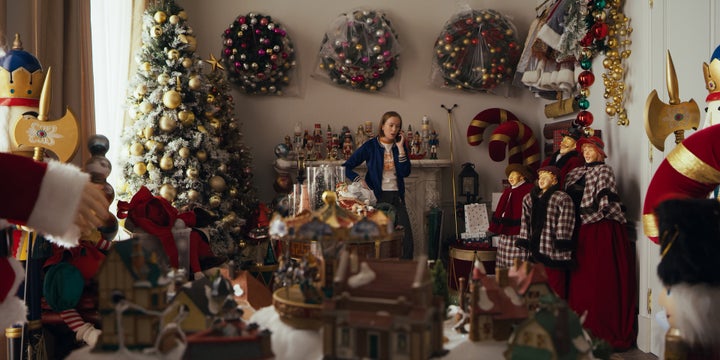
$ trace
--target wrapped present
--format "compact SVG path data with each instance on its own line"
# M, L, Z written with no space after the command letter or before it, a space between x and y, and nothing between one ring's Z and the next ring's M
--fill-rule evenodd
M474 233L485 232L489 226L489 222L487 208L486 204L482 203L474 203L472 204L467 204L464 206L465 218L465 225L466 233Z

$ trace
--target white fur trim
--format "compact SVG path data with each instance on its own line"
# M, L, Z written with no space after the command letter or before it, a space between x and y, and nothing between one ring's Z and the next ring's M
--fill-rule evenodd
M26 320L26 314L27 310L23 301L17 297L15 295L24 278L24 271L22 265L15 258L9 257L8 260L16 275L13 284L5 301L0 304L0 328L7 328L15 324L24 323Z
M79 230L73 223L77 212L81 196L85 185L89 180L89 175L80 171L76 166L52 161L48 165L47 171L42 181L37 201L29 218L27 224L37 231L51 235L54 240L69 245L77 245Z
M561 35L556 32L551 28L547 25L543 25L537 33L536 38L541 40L547 44L550 47L557 50L560 47Z
M8 129L10 121L9 108L8 106L0 106L0 152L9 152L11 148L10 149L9 129Z

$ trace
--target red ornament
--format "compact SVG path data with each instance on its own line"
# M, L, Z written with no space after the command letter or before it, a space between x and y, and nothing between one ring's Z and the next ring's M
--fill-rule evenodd
M593 36L589 31L580 41L580 45L584 47L588 47L592 45L594 38L593 40Z
M591 71L585 70L578 75L578 81L581 86L581 87L586 88L592 86L595 80L595 76L594 75Z
M609 29L608 25L604 22L599 22L594 24L592 28L592 32L596 39L603 39L608 35Z
M593 122L594 118L591 112L584 110L580 111L576 117L576 123L581 126L585 127L590 126Z

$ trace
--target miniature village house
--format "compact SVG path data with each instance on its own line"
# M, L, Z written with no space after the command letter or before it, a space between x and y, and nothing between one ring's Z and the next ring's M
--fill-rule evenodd
M510 282L509 285L513 286L517 291L525 300L526 308L532 313L537 309L541 297L549 294L556 295L548 283L547 275L544 267L541 263L522 262L516 261L513 267L500 271L501 273L497 275L498 282L502 288L508 284L506 281Z
M367 259L360 261L355 256L352 260L345 250L341 255L334 281L334 296L325 300L323 307L323 352L326 359L350 359L365 358L388 359L426 359L444 353L442 345L443 331L443 309L442 301L433 296L429 271L425 260L407 261Z
M98 309L102 318L101 322L103 331L97 343L96 350L117 350L122 344L129 349L140 349L154 346L160 325L160 318L148 312L160 312L167 307L166 296L166 288L157 283L161 276L161 270L155 260L157 256L148 252L143 249L139 240L135 239L130 239L123 241L115 242L113 247L101 266L96 276L99 288ZM116 303L122 299L133 305L120 315L116 314ZM122 319L121 328L123 333L118 333L118 318Z

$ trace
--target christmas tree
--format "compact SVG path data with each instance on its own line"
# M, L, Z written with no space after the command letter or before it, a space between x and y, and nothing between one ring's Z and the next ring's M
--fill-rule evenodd
M123 134L122 140L128 155L121 160L125 182L118 191L121 198L128 199L143 186L171 202L177 208L183 210L201 208L207 210L199 226L206 227L212 250L217 255L232 258L238 253L237 245L247 231L246 220L257 203L250 167L251 158L248 149L243 145L240 127L233 115L234 106L222 73L217 71L217 62L212 58L208 62L213 66L207 77L203 72L204 62L195 54L196 41L184 10L171 0L150 2L143 16L142 46L136 55L138 69L131 79L128 94L128 112L134 123Z

